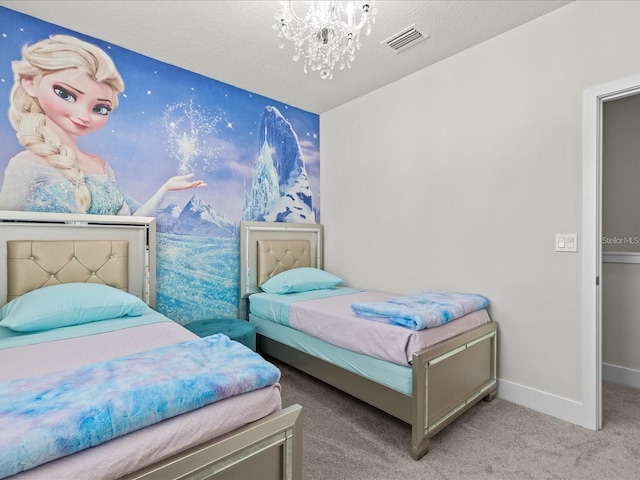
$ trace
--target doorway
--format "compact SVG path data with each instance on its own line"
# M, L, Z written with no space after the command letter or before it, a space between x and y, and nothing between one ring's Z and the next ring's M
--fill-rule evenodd
M603 145L602 168L602 348L603 381L640 389L640 351L637 346L640 335L640 324L637 320L640 309L640 218L638 212L638 186L640 182L640 164L638 157L640 150L640 93L604 102L602 130Z
M582 336L583 354L582 361L583 425L594 430L602 429L602 290L601 286L602 262L602 159L603 103L640 93L640 74L588 89L583 92L583 215L582 238Z

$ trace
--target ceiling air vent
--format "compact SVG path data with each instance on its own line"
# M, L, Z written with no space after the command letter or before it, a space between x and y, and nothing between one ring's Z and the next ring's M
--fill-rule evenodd
M397 53L406 49L425 39L429 38L429 35L424 32L421 28L414 24L413 24L402 31L381 42L393 51Z

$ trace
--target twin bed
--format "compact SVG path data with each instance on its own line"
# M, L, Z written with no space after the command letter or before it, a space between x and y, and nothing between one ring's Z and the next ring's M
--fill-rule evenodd
M491 401L497 393L496 367L497 345L497 325L489 317L486 308L480 308L436 328L412 329L364 319L354 314L352 305L378 305L397 298L393 295L344 287L329 273L323 271L323 225L243 222L241 228L240 316L256 325L258 351L289 364L346 392L412 425L412 457L418 459L427 453L431 438L481 399Z
M0 212L0 306L5 317L0 325L0 435L0 476L18 479L120 478L125 479L230 478L297 479L302 477L301 444L301 407L296 405L282 410L278 369L246 347L219 334L202 339L155 311L155 224L154 218ZM83 402L80 414L71 408L84 397L103 401L87 406Z
M10 476L16 480L70 478L170 479L189 478L297 479L302 477L301 408L298 404L282 410L278 369L251 350L220 335L202 339L155 311L155 220L151 218L0 212L0 276L0 304L3 318L0 329L0 413L0 478ZM419 460L428 450L430 438L481 399L491 400L497 392L496 371L497 327L483 308L436 328L414 330L357 318L349 308L355 302L381 302L393 296L337 286L330 274L322 271L322 225L243 222L241 228L240 318L247 318L257 327L259 352L294 366L412 425L412 456ZM79 415L73 413L56 426L53 421L82 396L107 399ZM279 273L322 273L321 278L296 277L269 293ZM121 425L120 419L152 416L144 425ZM137 410L151 390L154 396L146 413ZM313 282L313 289L297 288L300 282ZM40 407L42 416L32 415Z

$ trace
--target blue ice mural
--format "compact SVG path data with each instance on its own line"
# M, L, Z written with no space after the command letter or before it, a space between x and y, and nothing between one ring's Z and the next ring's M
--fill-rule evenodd
M122 191L130 200L131 212L151 198L168 177L190 174L206 183L207 187L166 192L155 211L158 232L157 309L180 323L211 317L231 318L237 315L239 264L239 220L319 223L319 116L141 55L131 51L4 8L0 6L0 112L7 112L13 80L11 62L20 59L22 46L32 44L55 34L71 35L100 47L113 59L126 86L105 127L79 139L81 149L97 153L108 162ZM16 139L16 133L6 116L0 116L0 181L4 183L4 173L10 159L23 149Z
M265 109L260 126L260 152L254 170L251 194L248 198L244 213L244 220L302 223L316 223L313 207L313 196L309 183L302 150L296 132L292 126L275 107L270 106Z

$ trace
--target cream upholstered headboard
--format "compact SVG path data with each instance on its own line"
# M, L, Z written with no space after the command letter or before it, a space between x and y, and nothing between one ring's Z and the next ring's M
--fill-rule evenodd
M156 290L156 232L155 217L86 215L28 212L0 211L0 306L4 305L8 297L17 295L21 291L38 283L43 275L49 275L49 282L68 282L68 277L82 282L83 275L96 276L88 281L109 283L123 289L147 302L151 307L155 307ZM16 284L14 278L8 279L9 269L15 274L17 267L9 265L20 259L9 260L8 257L25 256L25 250L35 248L39 259L36 264L31 258L25 261L31 265L25 267L30 273ZM126 267L123 267L124 258L120 256L124 247L123 241L127 243ZM67 261L66 268L56 270L56 266ZM83 242L98 242L89 245ZM70 260L74 255L77 260ZM75 248L75 254L70 253Z
M311 266L310 240L257 240L258 249L257 254L257 286L259 287L265 282L277 274L293 268L307 267Z
M7 302L19 296L39 288L67 283L97 283L128 291L128 252L129 242L125 240L79 240L53 240L49 241L29 240L7 240Z
M318 268L323 268L323 226L319 224L308 224L273 222L264 222L242 221L241 226L241 260L240 285L239 318L247 318L247 300L249 295L261 291L259 286L271 276L284 269L306 266ZM260 243L265 250L264 254L259 254Z

